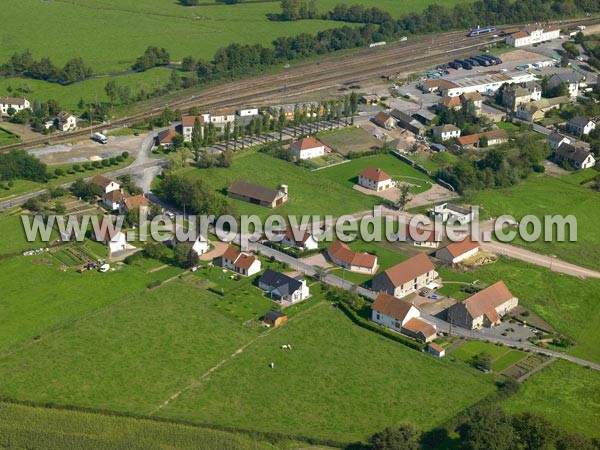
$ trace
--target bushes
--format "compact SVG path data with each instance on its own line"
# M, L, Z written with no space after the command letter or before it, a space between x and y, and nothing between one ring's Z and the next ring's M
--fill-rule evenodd
M355 159L363 158L364 157L377 155L386 154L390 153L391 150L392 149L384 145L383 147L379 148L377 148L362 152L349 152L346 156L347 158L352 160Z

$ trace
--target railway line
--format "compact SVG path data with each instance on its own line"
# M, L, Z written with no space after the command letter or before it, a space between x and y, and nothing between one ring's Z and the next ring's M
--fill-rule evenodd
M350 82L358 82L395 72L409 72L462 56L484 45L500 42L504 38L491 36L466 37L464 30L435 35L419 36L404 42L397 42L375 49L367 49L344 55L334 55L316 62L305 63L282 72L257 76L207 87L197 94L191 95L183 91L184 96L173 99L164 98L151 100L143 105L144 111L130 116L121 118L100 126L108 130L115 129L158 115L166 104L172 108L185 109L195 105L204 109L213 109L227 107L235 107L284 101L289 98L304 95ZM86 136L89 132L86 128L65 135L35 139L25 143L2 147L0 151L5 151L14 148L26 148L69 141ZM593 19L562 21L561 26L569 26L588 22ZM497 33L507 32L516 26L497 27Z

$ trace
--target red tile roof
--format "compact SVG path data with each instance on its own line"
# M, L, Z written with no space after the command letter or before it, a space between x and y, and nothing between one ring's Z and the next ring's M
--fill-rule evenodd
M463 303L470 315L474 318L476 318L486 314L493 323L492 317L497 317L496 308L515 297L509 290L503 281L498 281L498 282L486 288L466 299Z
M429 258L423 252L411 258L388 269L384 272L395 287L400 286L422 275L435 269L435 267Z
M436 329L430 324L418 318L412 318L401 327L415 334L422 333L425 338L427 339L437 334Z
M381 170L382 169L371 167L367 167L359 173L359 175L372 181L378 183L391 179L391 176Z
M325 145L313 137L307 137L298 140L292 143L292 147L296 150L306 150L310 149L324 146Z
M457 138L458 141L461 146L468 145L472 145L478 143L481 137L485 136L488 140L497 139L508 139L508 135L505 130L494 130L491 131L464 136Z
M182 126L185 127L194 127L196 119L198 119L201 126L204 122L204 120L203 116L184 115L183 117L182 115Z
M474 240L470 236L461 241L450 244L445 248L450 254L454 258L458 257L480 246L479 242Z
M372 268L376 264L377 256L366 253L355 252L349 248L346 244L340 241L334 241L327 249L328 254L333 258L350 265L368 268Z
M142 206L149 206L149 202L144 196L140 194L140 195L131 196L124 199L125 206L126 206L128 210L131 210L139 208Z
M372 305L372 309L395 319L401 322L405 319L410 310L413 306L412 304L394 297L384 292L380 292Z

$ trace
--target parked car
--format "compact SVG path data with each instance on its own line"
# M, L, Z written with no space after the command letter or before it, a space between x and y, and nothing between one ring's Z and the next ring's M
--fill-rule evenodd
M107 272L110 268L110 265L108 264L103 264L99 269L99 271L103 273Z

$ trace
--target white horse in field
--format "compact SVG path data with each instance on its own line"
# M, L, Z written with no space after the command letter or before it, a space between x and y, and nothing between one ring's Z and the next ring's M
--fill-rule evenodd
M286 349L291 350L292 348L293 347L289 344L285 344L280 347L282 349Z

